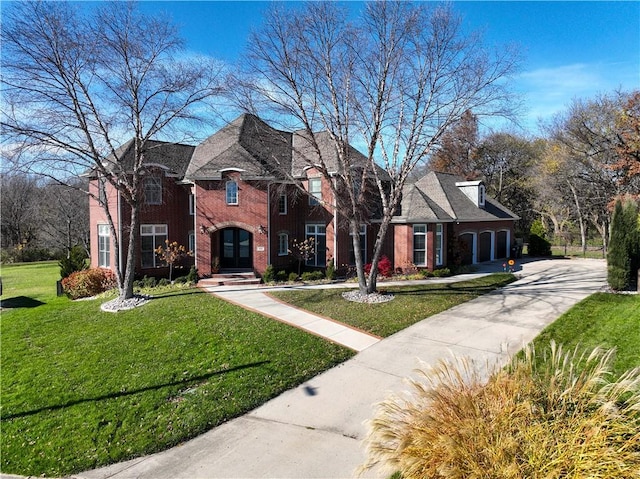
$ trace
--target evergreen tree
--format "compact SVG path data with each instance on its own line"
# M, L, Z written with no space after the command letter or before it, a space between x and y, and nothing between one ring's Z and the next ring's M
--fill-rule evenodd
M623 204L619 199L615 205L611 226L611 233L609 249L607 258L608 264L608 282L610 287L615 290L629 289L640 266L640 239L638 207L635 201L628 200Z

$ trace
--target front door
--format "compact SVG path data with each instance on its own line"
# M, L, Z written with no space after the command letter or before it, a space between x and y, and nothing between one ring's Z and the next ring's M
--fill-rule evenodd
M227 228L222 230L221 234L222 238L221 245L220 263L222 268L229 269L249 269L252 267L251 248L251 233L245 230L238 228Z

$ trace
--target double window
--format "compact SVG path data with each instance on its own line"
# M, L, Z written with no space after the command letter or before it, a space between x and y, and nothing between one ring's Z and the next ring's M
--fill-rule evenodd
M227 205L238 205L238 184L235 180L230 180L226 182L226 201Z
M165 246L165 242L167 239L167 224L161 225L141 225L141 262L142 268L154 268L164 266L164 264L156 255L155 250L160 246Z
M162 205L162 177L156 175L144 176L143 182L144 200L147 205Z
M326 267L326 226L323 224L308 224L306 227L306 235L307 239L313 239L314 243L314 251L310 258L305 262L309 266Z
M110 247L111 243L110 238L110 229L109 225L100 224L98 227L98 266L105 268L110 268Z
M310 196L309 197L309 205L314 206L320 204L322 200L322 185L321 178L311 178L308 180L309 192Z

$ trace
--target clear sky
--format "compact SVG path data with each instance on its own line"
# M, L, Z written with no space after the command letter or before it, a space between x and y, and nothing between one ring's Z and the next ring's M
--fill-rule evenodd
M515 89L523 95L528 110L521 121L531 133L535 133L538 119L548 120L557 112L562 110L575 98L589 99L598 94L611 92L618 88L625 90L640 89L640 1L601 2L597 1L582 2L466 1L453 1L453 6L463 17L465 28L483 31L487 44L517 43L525 57L522 73L516 78ZM144 11L152 12L162 10L168 12L180 27L188 49L232 63L239 60L246 45L248 33L260 25L263 10L268 6L268 2L231 1L147 1L140 3ZM358 9L362 4L350 1L351 8Z

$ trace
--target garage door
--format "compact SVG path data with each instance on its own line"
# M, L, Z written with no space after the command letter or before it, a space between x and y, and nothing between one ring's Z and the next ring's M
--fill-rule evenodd
M479 234L479 254L478 258L479 262L491 261L492 233L490 232L484 232Z

